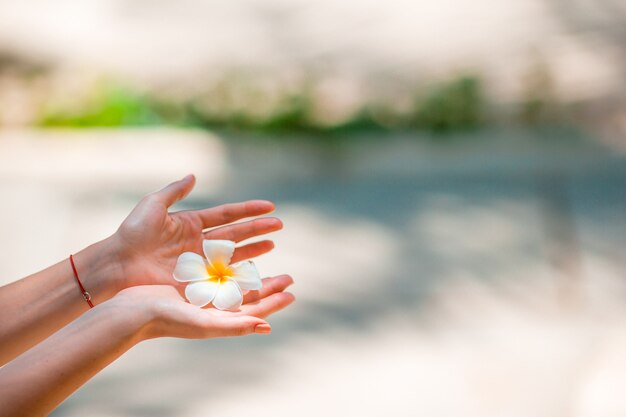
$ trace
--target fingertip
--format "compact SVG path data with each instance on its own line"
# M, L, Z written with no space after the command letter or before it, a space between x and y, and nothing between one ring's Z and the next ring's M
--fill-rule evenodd
M253 205L254 205L256 210L262 213L269 213L274 211L275 209L275 205L272 201L266 200L252 200L247 203Z
M293 277L286 275L281 275L269 277L263 279L263 288L272 288L272 293L284 291L288 287L294 283Z
M272 299L275 304L281 307L278 308L281 309L289 305L295 301L295 297L293 293L282 290L269 295L266 299Z
M284 294L284 296L288 301L289 299L289 304L293 303L296 299L295 295L293 293L289 292L283 292L280 294Z
M262 218L257 218L252 221L255 227L255 231L259 234L264 233L268 233L278 231L283 228L283 221L276 217L260 217Z
M271 333L272 330L270 325L266 322L265 323L257 324L254 329L254 332L258 334L267 334Z
M278 230L282 229L284 225L281 219L280 219L276 217L269 217L271 218L267 218L271 226Z
M262 254L266 253L274 249L275 247L275 243L271 240L264 240L256 243L254 244L264 252Z
M159 201L166 205L168 207L185 198L192 190L195 184L195 177L192 173L180 179L173 182L158 191L150 194L145 197Z
M294 284L294 280L292 276L287 274L282 275L282 276L288 283L288 285L290 285Z
M189 193L194 187L196 182L196 178L194 174L188 174L188 175L184 177L181 181L185 190L185 195Z
M290 275L286 274L282 274L282 275L275 276L270 278L267 278L275 282L279 282L285 288L295 283L293 279Z
M273 241L268 239L257 242L251 243L245 246L250 246L254 248L256 251L261 251L255 257L262 254L266 253L271 250L274 249L275 245Z

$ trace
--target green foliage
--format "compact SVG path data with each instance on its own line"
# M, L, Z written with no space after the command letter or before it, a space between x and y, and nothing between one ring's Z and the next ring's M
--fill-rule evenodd
M394 114L393 108L385 109L368 102L349 119L335 125L325 125L311 118L312 105L311 84L302 85L300 89L269 95L249 79L230 78L221 82L213 89L181 103L176 103L134 91L119 84L108 82L100 83L85 96L68 103L47 103L38 124L42 126L85 127L101 127L169 125L197 126L207 128L225 128L277 133L294 132L303 132L331 134L336 133L343 134L358 131L384 131L394 129L416 129L443 132L472 129L483 125L485 118L485 109L480 80L473 76L465 76L437 86L416 101L413 114ZM389 120L407 121L389 125ZM389 113L384 117L380 117L381 112Z
M293 95L286 101L286 105L270 115L269 117L258 124L257 128L264 130L277 131L302 130L306 130L308 127L307 117L310 105L309 98L305 95Z
M434 88L423 102L416 102L416 108L415 123L416 127L431 130L437 132L445 132L455 130L464 130L471 129L481 126L485 120L485 113L481 82L476 76L465 76Z
M91 93L84 103L79 102L72 105L62 106L52 104L45 109L38 123L43 126L68 127L105 127L158 125L165 122L158 112L156 105L152 103L150 99L131 90L118 85L104 84Z

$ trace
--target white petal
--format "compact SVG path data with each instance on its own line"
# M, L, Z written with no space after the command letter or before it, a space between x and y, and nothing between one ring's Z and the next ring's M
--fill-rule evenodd
M173 274L174 279L180 282L198 281L208 279L209 277L206 266L205 260L198 254L190 252L185 252L179 256Z
M200 282L194 282L187 285L185 289L185 295L191 304L202 307L208 304L213 301L219 289L220 285L214 282L210 281L202 281Z
M235 243L231 241L227 240L203 240L203 247L204 253L208 261L213 265L220 262L223 266L228 266L235 249Z
M229 310L233 311L238 309L241 305L243 300L243 296L240 288L234 280L229 280L220 284L216 295L213 301L213 306L221 310Z
M233 278L239 285L241 289L248 290L256 290L261 289L262 285L261 279L255 264L251 261L243 261L231 265L230 267L233 272Z

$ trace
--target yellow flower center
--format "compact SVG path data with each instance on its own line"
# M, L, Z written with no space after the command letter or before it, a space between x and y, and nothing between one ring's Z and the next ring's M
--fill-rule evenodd
M211 265L207 265L207 271L209 275L209 281L216 282L214 283L220 284L224 283L229 280L233 276L233 272L228 265L224 265L224 264L220 262L216 262Z

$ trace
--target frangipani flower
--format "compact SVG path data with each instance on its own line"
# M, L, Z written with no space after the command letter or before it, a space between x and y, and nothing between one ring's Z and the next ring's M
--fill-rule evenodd
M206 259L194 252L185 252L180 255L173 273L174 279L180 282L189 282L185 290L185 294L190 303L202 307L210 303L219 310L237 310L242 303L243 297L242 290L258 290L263 286L258 272L254 264L250 261L246 261L229 264L235 249L235 243L227 240L203 240L203 249Z

